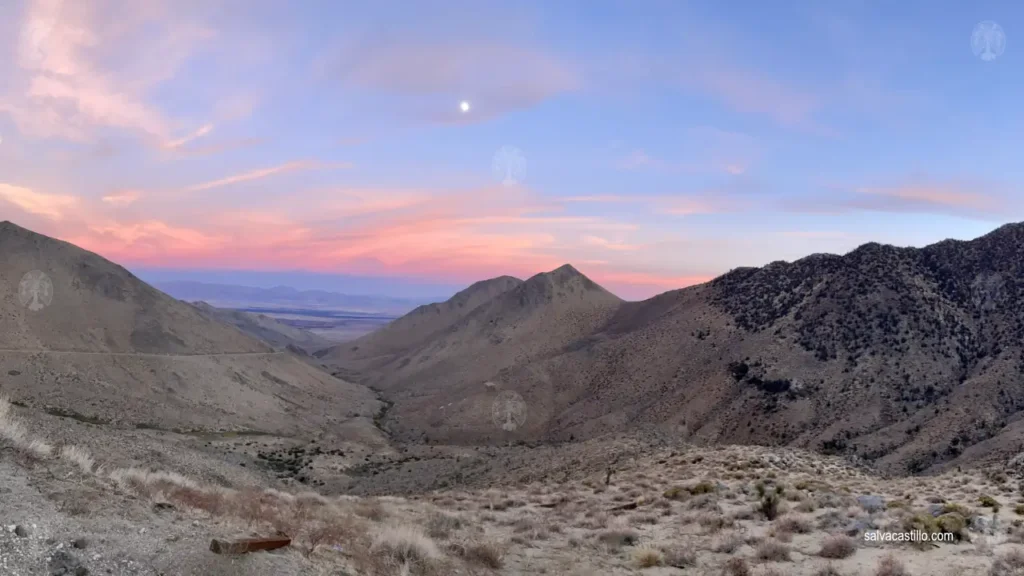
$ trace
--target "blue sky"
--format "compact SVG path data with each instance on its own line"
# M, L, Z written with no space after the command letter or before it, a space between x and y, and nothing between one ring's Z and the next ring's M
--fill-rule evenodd
M625 298L640 298L709 279L736 266L757 265L823 251L843 253L868 240L918 246L950 237L968 239L1020 218L1022 62L1017 44L1024 8L1011 2L556 2L375 2L16 0L0 8L0 217L86 247L133 269L224 278L279 278L300 288L336 276L340 288L355 276L384 279L381 290L400 294L506 274L526 276L569 262ZM1005 52L986 62L972 52L971 30L990 19L1005 30ZM527 168L515 182L500 182L491 161L502 146L519 149Z

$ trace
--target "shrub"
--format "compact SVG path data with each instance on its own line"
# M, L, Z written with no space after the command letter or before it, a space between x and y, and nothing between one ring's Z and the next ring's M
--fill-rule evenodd
M994 498L988 495L982 495L979 499L981 506L988 508L991 508L994 512L998 512L1000 508L1000 503Z
M635 531L627 529L619 530L608 530L601 533L598 537L599 541L610 547L615 547L634 545L639 539L639 534Z
M688 490L691 495L695 495L706 494L715 492L715 485L709 481L704 480L697 484L688 488Z
M847 558L856 553L857 545L854 539L844 535L834 535L826 538L822 544L821 549L818 555L824 558L835 559L842 559Z
M778 493L766 493L761 499L758 511L769 521L773 520L779 516L780 512L780 499Z
M493 542L475 542L466 546L464 557L465 555L466 560L494 569L500 569L503 565L504 555L504 551L503 547Z
M966 519L973 517L974 515L968 508L959 504L948 504L944 503L942 510L942 514L949 513L955 513Z
M673 486L666 490L663 494L664 498L671 500L682 500L687 496L687 492L684 488L677 486Z
M633 554L634 561L639 568L647 568L661 566L664 561L664 556L661 550L653 547L645 546L634 549Z
M441 558L441 553L434 542L427 536L413 527L404 525L393 525L383 528L376 536L371 547L371 553L380 558L384 558L399 564L427 564Z
M964 517L957 513L950 512L940 515L936 520L941 532L953 534L957 541L967 540L967 523Z
M744 538L739 534L733 533L728 535L727 535L714 543L712 549L714 552L719 553L731 554L741 547L744 543Z
M449 537L452 532L462 528L464 523L462 519L456 516L439 512L435 512L430 515L427 521L427 534L431 537L437 539L445 539Z
M775 523L778 530L791 533L806 534L810 533L813 529L813 527L807 519L790 516L780 519Z
M751 576L752 572L746 560L741 557L732 557L723 566L722 572L724 576Z
M843 576L841 572L831 564L825 566L820 568L814 572L814 576Z
M679 547L664 550L664 563L666 566L684 569L690 567L695 566L697 562L695 551Z
M709 513L705 513L698 518L698 522L704 529L708 533L713 534L719 532L724 528L733 526L733 520L730 518L719 514Z
M380 522L386 519L388 515L387 511L381 502L377 500L370 500L359 504L355 509L355 513L360 516L377 522Z
M1014 507L1014 511L1017 515L1021 515L1024 516L1024 504L1018 504Z
M997 557L991 566L989 576L1021 576L1024 572L1024 552L1018 549L1014 549Z
M60 452L60 457L65 460L77 466L83 473L88 474L92 472L95 463L93 459L86 450L73 445L67 445L62 448Z
M790 560L790 550L785 544L772 540L764 540L756 549L756 557L761 560L766 561L773 561L777 562Z
M890 553L880 559L875 572L875 576L909 576L909 573L904 566L894 555Z
M904 518L902 522L903 531L908 532L916 530L925 533L936 533L941 531L937 519L928 513L917 513ZM928 544L923 542L914 543L919 547L924 547Z

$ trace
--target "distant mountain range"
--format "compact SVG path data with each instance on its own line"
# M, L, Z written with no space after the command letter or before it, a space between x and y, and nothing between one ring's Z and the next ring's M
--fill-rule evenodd
M236 285L205 283L193 281L168 281L154 283L155 287L180 300L191 302L202 301L219 308L283 308L317 310L341 310L371 314L396 315L405 314L420 305L429 302L430 298L416 299L396 298L366 295L351 295L319 290L300 290L290 287L261 288Z

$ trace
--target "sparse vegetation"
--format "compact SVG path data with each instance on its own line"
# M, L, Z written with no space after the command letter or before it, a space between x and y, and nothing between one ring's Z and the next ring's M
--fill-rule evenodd
M879 561L875 572L875 576L911 576L902 563L891 553L882 557Z
M843 559L851 556L855 554L857 549L857 544L854 539L844 535L833 535L826 538L823 542L818 555L824 558L835 559Z

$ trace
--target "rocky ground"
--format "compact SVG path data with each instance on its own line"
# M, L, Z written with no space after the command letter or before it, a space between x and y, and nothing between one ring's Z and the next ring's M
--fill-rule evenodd
M393 450L390 463L379 456L339 459L337 466L358 472L335 483L348 489L303 485L291 477L277 478L274 466L258 466L272 453L291 470L308 459L343 456L249 446L251 457L198 439L158 435L152 431L114 431L84 423L70 423L7 408L0 453L0 573L13 576L77 574L154 575L333 575L550 574L554 575L697 574L736 576L868 574L891 575L1024 574L1024 493L1014 469L1003 467L922 477L884 478L841 460L799 451L742 446L710 448L643 444L621 438L555 447L508 447L503 453L440 447ZM210 539L273 535L280 530L295 537L290 548L235 557L209 552ZM864 536L875 531L948 533L949 542L880 542ZM433 471L444 480L433 485L390 483L389 479ZM474 471L461 485L449 476L459 461ZM386 488L373 492L368 487L375 479ZM241 447L255 439L234 439Z

